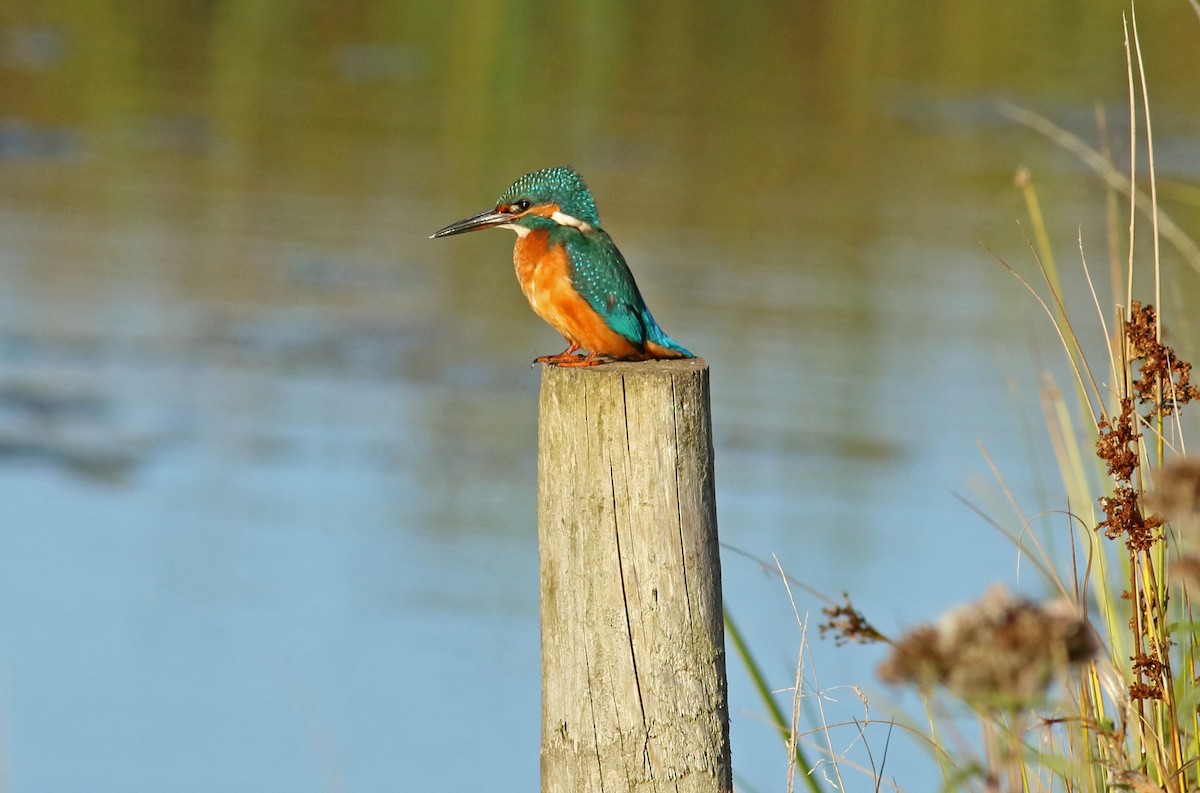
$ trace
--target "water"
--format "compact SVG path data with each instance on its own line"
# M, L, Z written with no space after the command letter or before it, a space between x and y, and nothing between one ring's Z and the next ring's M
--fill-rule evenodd
M1113 133L1122 140L1125 81L1119 4L856 3L816 2L736 8L718 2L641 8L361 3L348 7L180 5L168 12L19 9L0 13L0 769L0 790L389 790L534 789L538 774L538 647L535 515L536 376L527 361L562 344L524 305L509 264L511 236L497 232L429 242L430 231L485 208L523 171L567 161L581 169L663 328L710 361L727 602L778 689L791 686L802 632L783 586L740 552L768 560L830 596L846 590L883 630L899 631L1018 573L1016 552L955 496L1004 512L979 486L990 477L981 441L1031 514L1054 502L1054 473L1030 387L1056 351L1040 311L987 250L1032 273L1013 172L1032 167L1061 258L1069 260L1080 228L1096 262L1104 260L1103 194L1073 158L995 112L996 99L1015 100L1091 137L1093 100L1108 102ZM1195 18L1187 4L1138 7L1165 181L1195 183ZM857 684L878 719L913 701L873 683L878 648L837 648L815 635L822 601L796 590L796 611L808 618L806 676L834 722L864 715ZM783 790L786 761L737 661L730 659L734 754L739 790ZM908 789L930 789L934 773L922 752L895 738L886 770ZM1199 217L1181 189L1165 206L1194 234ZM834 729L835 750L867 763L853 727ZM1195 274L1175 265L1174 313L1195 293ZM867 733L877 756L887 733ZM866 781L847 769L848 790Z

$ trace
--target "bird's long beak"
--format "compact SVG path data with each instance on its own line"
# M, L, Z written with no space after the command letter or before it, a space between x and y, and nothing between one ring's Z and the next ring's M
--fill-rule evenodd
M512 222L517 216L511 213L494 210L489 210L476 215L454 223L432 234L430 238L438 238L492 227Z

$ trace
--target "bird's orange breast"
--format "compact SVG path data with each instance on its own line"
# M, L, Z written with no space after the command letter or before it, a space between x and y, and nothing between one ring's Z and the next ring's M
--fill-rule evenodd
M571 270L568 254L563 247L550 244L548 231L532 231L518 239L514 251L514 265L521 288L533 310L569 341L594 353L620 358L641 357L644 353L609 327L602 316L575 290L570 276Z

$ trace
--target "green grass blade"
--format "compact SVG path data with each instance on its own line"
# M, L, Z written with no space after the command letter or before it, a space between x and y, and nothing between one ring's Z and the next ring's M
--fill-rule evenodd
M802 777L807 781L808 788L815 793L823 793L820 785L811 771L813 767L806 758L798 741L791 741L790 724L768 685L761 668L750 652L743 635L732 620L729 611L724 609L724 622L727 634L750 676L755 689L768 711L771 720L785 742L792 743L797 763L803 771Z

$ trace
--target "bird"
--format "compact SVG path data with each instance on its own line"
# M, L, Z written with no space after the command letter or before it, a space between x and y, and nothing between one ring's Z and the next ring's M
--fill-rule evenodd
M514 182L500 197L493 208L454 223L432 234L430 240L493 227L507 228L517 233L513 257L518 282L533 311L563 336L569 346L561 353L536 357L535 362L570 367L596 366L607 360L635 360L695 358L693 354L665 333L650 313L622 254L602 226L593 196L580 174L567 165L530 172Z

